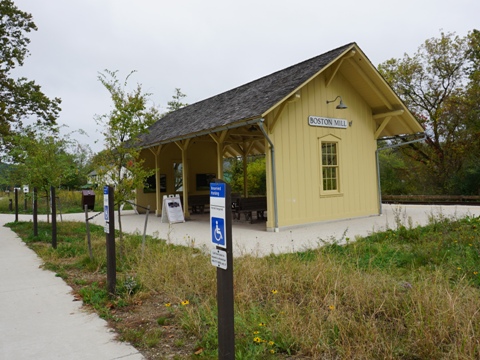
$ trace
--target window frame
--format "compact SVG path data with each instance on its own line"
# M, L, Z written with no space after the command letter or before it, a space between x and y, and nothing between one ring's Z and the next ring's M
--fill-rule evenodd
M320 179L319 188L321 197L327 196L343 196L341 180L342 178L341 174L342 170L341 151L341 139L335 136L331 135L327 135L318 139L319 141L319 175ZM330 144L335 145L335 160L336 164L324 164L325 155L328 156L333 154L331 153L324 154L324 144ZM327 179L324 176L324 169L335 169L335 176ZM335 188L331 189L326 188L325 185L326 185L325 181L335 179Z

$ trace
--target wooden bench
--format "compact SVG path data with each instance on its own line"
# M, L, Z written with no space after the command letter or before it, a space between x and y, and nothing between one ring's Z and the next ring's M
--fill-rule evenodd
M247 221L253 222L253 213L257 213L257 219L265 219L265 215L264 213L267 209L267 201L266 197L251 197L247 198L239 198L235 200L232 204L232 213L234 219L240 220L242 214L244 214L246 222Z
M204 213L205 207L210 204L210 196L211 195L208 194L204 195L189 195L188 198L188 203L190 210L191 208L192 213ZM182 195L181 198L182 204L184 204Z

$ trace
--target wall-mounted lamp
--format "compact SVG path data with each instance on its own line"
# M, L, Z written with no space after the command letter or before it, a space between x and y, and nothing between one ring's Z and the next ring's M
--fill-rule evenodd
M340 102L339 103L336 107L336 109L347 109L347 106L344 104L341 96L337 96L334 100L330 101L327 100L326 103L328 104L334 102L338 99L340 98Z

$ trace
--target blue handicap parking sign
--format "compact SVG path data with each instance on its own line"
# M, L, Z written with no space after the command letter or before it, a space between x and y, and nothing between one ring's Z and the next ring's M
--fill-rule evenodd
M213 217L211 219L211 223L212 243L214 244L222 247L226 247L225 230L225 221L223 218Z

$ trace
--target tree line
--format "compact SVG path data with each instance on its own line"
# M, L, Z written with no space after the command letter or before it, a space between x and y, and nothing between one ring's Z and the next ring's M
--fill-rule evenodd
M109 173L117 187L123 198L129 198L132 190L141 186L145 178L151 175L138 160L139 149L135 147L135 141L149 126L163 116L156 108L147 106L150 94L144 92L140 83L130 91L128 85L132 72L122 82L118 77L118 71L106 70L98 74L98 80L109 93L113 104L112 112L95 117L101 127L106 149L94 157L89 147L72 140L72 134L61 136L57 121L61 110L59 98L49 99L35 82L24 78L14 79L11 71L22 65L28 55L29 33L38 30L31 15L18 9L12 0L0 0L0 150L5 164L1 168L0 185L24 182L47 190L51 185L77 188L86 183L86 174L93 169ZM473 30L465 36L441 32L439 37L426 40L413 55L404 54L403 58L387 60L378 66L379 71L425 129L426 141L406 144L380 152L381 183L384 194L480 194L480 113L480 31ZM177 110L185 105L181 89L177 89L167 107L168 112ZM386 140L378 146L406 143L410 139L404 137ZM230 171L236 175L239 166L233 161ZM260 185L264 187L264 177L258 175ZM241 188L237 175L233 181ZM250 166L262 167L261 163Z
M439 37L426 40L413 55L405 54L403 58L387 60L378 66L380 72L425 129L426 141L413 143L380 153L382 191L387 194L427 194L480 195L480 107L480 31L474 30L463 38L453 33L441 33ZM401 144L409 139L397 139L392 141Z

